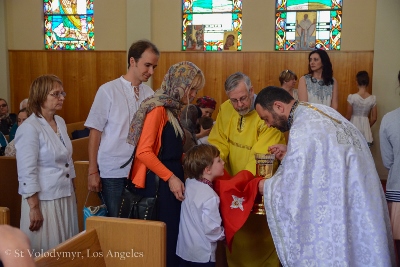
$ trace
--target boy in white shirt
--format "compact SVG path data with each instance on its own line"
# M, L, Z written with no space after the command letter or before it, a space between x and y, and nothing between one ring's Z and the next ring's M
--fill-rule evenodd
M185 173L188 178L185 183L185 199L182 203L181 209L179 231L176 254L181 258L179 267L192 267L196 266L215 267L215 253L218 240L223 240L225 237L224 230L221 224L222 220L219 211L219 206L220 200L213 188L212 182L215 178L224 175L224 162L219 156L220 154L218 149L212 145L202 144L193 147L186 152L183 164Z

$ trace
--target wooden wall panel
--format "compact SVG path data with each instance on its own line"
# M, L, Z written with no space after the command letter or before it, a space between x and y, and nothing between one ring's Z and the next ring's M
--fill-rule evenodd
M64 89L67 93L67 97L62 110L57 113L65 119L66 123L78 122L86 120L99 85L116 78L126 73L126 52L120 51L82 52L62 51L9 51L10 88L12 112L18 112L20 102L29 95L29 88L33 80L40 75L49 74L55 74L63 81Z
M126 52L122 51L70 52L66 51L9 51L11 99L12 111L17 113L20 101L28 96L29 87L33 79L40 75L52 73L60 77L64 84L64 89L68 94L62 111L58 113L69 123L86 120L89 111L99 86L126 73ZM153 88L156 89L160 87L164 76L170 66L180 61L187 60L191 61L200 67L204 72L206 79L206 87L199 92L199 96L206 95L214 97L217 102L217 110L221 103L227 99L224 89L224 82L229 75L237 71L241 71L249 75L256 92L269 85L280 86L278 78L280 72L286 69L290 69L296 73L299 78L308 71L308 52L224 52L220 53L200 52L162 52L158 66L153 76ZM333 65L334 75L338 82L339 90L339 112L345 115L348 94L356 92L355 76L358 71L367 70L372 78L373 62L373 51L347 52L330 51L329 54ZM217 117L215 111L213 118Z
M255 92L259 92L263 88L270 85L280 86L278 78L281 71L289 69L295 72L299 78L308 72L308 52L233 52L214 53L200 52L188 52L162 52L160 58L159 65L153 77L153 82L154 88L159 88L162 82L163 77L169 66L183 60L191 61L203 70L206 78L206 85L204 89L199 92L199 96L206 95L214 97L217 102L217 110L221 103L227 99L224 89L224 83L226 78L231 74L237 71L241 71L248 75L252 82ZM366 69L372 78L373 62L373 51L351 52L344 52L330 51L329 54L333 65L334 75L338 82L339 94L339 112L345 115L347 104L347 98L348 94L357 92L357 88L355 84L355 76L358 71ZM212 116L216 118L216 113Z

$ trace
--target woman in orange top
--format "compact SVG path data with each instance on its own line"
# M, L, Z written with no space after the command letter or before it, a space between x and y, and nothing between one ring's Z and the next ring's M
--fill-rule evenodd
M159 183L156 214L157 220L165 222L167 226L167 267L175 267L179 265L179 261L176 255L176 247L179 225L181 202L184 198L184 175L181 160L183 152L184 132L179 122L179 114L183 105L190 103L195 97L198 91L203 88L205 81L203 73L194 63L184 61L171 66L164 78L161 88L157 90L153 96L143 101L139 109L135 114L131 124L127 142L137 147L132 167L130 178L135 185L138 193L146 197L155 196L155 174L159 177Z

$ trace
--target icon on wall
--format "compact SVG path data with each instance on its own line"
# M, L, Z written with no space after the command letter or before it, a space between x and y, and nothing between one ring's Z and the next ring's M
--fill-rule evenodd
M204 42L204 32L205 26L203 25L188 25L186 29L187 46L186 50L195 50L204 51L205 47Z
M226 51L237 51L237 47L238 35L236 31L225 31L224 33L223 50Z

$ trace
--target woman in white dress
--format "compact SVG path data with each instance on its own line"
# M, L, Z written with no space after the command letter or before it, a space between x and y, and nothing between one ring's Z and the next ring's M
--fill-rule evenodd
M72 145L67 133L65 121L60 117L55 115L56 111L61 110L66 94L63 89L61 80L53 75L44 75L35 79L30 87L29 102L29 110L32 114L17 129L15 141L19 186L19 192L22 196L20 229L29 237L32 248L37 252L47 251L78 233L77 208L73 180L75 173L72 157Z
M322 104L329 106L336 110L338 109L338 87L337 82L333 75L332 65L329 56L325 50L315 50L309 53L309 73L303 76L299 79L298 94L299 100L301 101L313 103Z
M367 92L367 88L369 84L369 74L365 71L361 71L357 73L356 77L358 89L358 93L354 94L350 94L347 99L348 104L347 107L346 118L356 126L358 130L362 133L365 138L367 142L369 147L371 147L373 143L373 139L372 135L371 128L377 120L377 115L376 96L372 95Z

